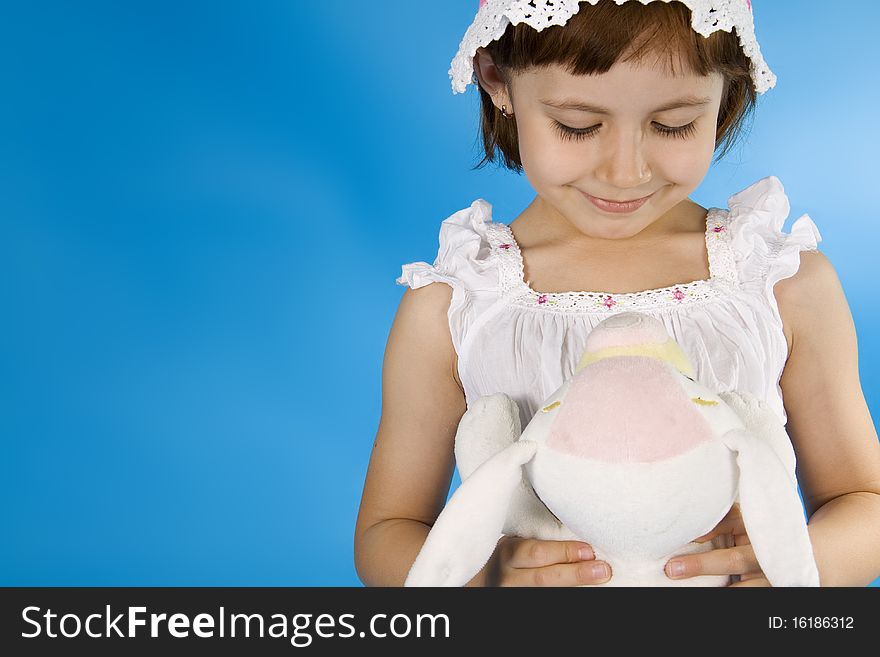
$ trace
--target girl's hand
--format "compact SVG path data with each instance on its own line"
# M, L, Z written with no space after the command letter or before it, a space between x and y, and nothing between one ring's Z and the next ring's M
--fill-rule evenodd
M469 585L485 586L564 587L603 583L611 577L610 565L603 561L597 561L591 547L586 543L575 541L549 541L508 536L503 536L490 560Z
M770 585L758 563L746 532L738 503L734 504L729 512L712 531L694 540L701 543L712 539L717 548L707 552L677 557L667 562L665 569L667 576L673 579L682 579L702 575L733 575L731 587L769 587ZM676 564L680 564L681 570L674 570Z

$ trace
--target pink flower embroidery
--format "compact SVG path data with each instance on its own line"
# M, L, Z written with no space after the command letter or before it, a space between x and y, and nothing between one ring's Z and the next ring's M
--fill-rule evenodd
M752 10L751 3L751 1L749 0L747 0L747 4L750 11ZM481 5L482 3L485 0L481 0Z
M538 296L537 301L538 304L542 305L547 303L548 299L547 300L547 295L541 294L543 295Z
M499 247L501 249L506 250L510 249L512 245L508 243L504 243L506 244L500 244Z
M723 225L719 224L719 225L714 226L712 230L717 234L722 232L726 229Z
M613 306L617 305L617 301L614 300L611 295L606 295L604 299L600 303L608 309L610 310Z
M672 295L672 298L678 302L681 303L684 298L685 298L685 294L678 288L675 288L675 289Z

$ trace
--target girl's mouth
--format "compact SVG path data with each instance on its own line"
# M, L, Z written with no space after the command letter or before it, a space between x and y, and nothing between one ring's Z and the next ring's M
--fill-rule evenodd
M598 198L584 192L581 193L595 206L601 210L612 213L621 214L625 214L633 212L637 210L649 200L654 195L652 194L642 198L625 202L616 202Z

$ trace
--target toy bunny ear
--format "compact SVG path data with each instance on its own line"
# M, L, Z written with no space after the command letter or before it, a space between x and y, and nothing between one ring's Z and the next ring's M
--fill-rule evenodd
M466 481L479 466L517 441L522 434L519 410L515 401L502 392L493 395L481 397L469 406L459 423L454 446L455 459L462 481Z
M739 470L739 500L746 531L760 566L772 586L819 586L819 578L802 506L797 491L797 480L770 444L750 432L735 428L724 435L721 440L736 454Z
M729 391L719 393L719 397L737 414L748 430L754 434L761 440L770 445L782 461L789 473L793 478L796 468L796 457L784 425L767 403L744 391Z
M469 582L487 562L501 536L512 494L522 479L522 466L534 456L538 444L531 441L518 441L482 464L459 486L434 524L405 581L405 586L462 586Z

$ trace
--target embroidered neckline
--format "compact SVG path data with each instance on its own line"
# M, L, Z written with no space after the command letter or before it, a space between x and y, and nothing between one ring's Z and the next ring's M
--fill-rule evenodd
M729 223L729 211L718 208L709 208L706 220L705 242L708 256L709 278L656 289L625 293L596 292L592 291L537 292L525 281L523 260L520 248L508 224L491 222L486 228L492 257L499 259L500 292L516 305L556 312L611 314L627 310L656 310L700 303L720 297L725 289L738 283L734 255L730 246Z

